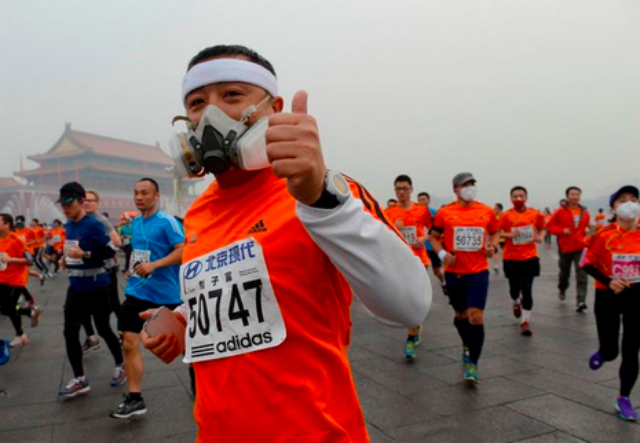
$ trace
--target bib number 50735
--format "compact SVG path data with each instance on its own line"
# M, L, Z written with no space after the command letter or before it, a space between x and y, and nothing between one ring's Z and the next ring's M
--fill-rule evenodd
M264 323L264 316L262 306L262 283L259 279L241 283L243 291L239 289L238 284L233 284L230 289L230 294L223 294L223 288L211 290L206 294L202 293L195 297L189 299L190 318L189 337L194 338L198 332L203 335L209 335L213 319L213 326L218 333L225 332L221 318L226 314L229 323L236 322L243 327L249 327L251 322ZM249 291L254 291L253 297L245 297ZM228 299L223 307L222 299ZM253 298L255 303L251 304L249 298Z

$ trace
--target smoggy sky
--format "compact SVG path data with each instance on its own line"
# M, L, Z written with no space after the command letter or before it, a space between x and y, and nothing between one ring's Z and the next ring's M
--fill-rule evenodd
M22 154L26 169L37 166L25 157L50 149L70 121L74 129L149 144L160 142L164 150L173 131L171 117L183 113L179 88L189 59L204 47L222 43L244 44L258 51L274 64L287 108L296 89L309 91L309 110L319 121L323 148L328 166L345 172L367 185L381 201L393 196L392 181L401 172L413 177L415 191L426 190L436 196L450 198L452 175L468 169L478 178L478 198L488 203L508 201L508 190L517 183L528 187L532 204L543 206L556 202L570 183L582 186L585 198L601 196L625 181L640 185L638 162L640 143L640 3L635 0L462 0L410 1L350 0L140 1L15 1L3 0L0 18L0 132L0 177L18 170Z

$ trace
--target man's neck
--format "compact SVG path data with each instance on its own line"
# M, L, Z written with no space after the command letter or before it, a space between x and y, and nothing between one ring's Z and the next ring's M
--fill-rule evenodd
M145 218L145 219L155 214L159 209L157 204L156 204L151 207L140 211L143 218Z
M403 209L409 209L413 206L413 202L409 199L405 201L398 201L398 206Z
M459 205L465 207L471 206L473 204L473 200L469 201L467 201L459 197L458 196L457 203Z
M236 168L232 168L227 171L221 174L215 176L218 186L222 189L235 187L240 186L253 178L262 172L263 170L248 171Z
M5 231L0 231L0 239L4 239L9 236L10 232L11 231L7 230Z
M86 212L83 210L81 210L75 218L71 218L71 221L75 223L79 222L81 220L86 216Z
M580 208L580 207L579 203L574 204L570 203L569 204L569 208L572 209L576 209Z

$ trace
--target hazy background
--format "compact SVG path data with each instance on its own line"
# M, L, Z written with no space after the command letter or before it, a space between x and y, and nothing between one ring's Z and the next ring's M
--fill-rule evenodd
M478 177L479 199L489 203L508 201L508 189L517 183L528 187L533 205L554 205L570 183L583 187L585 199L601 197L623 182L640 183L637 158L640 151L640 3L636 0L496 0L378 1L318 0L172 1L0 0L0 153L0 177L18 170L22 154L25 168L35 167L25 156L45 152L58 140L67 121L77 130L149 144L159 141L164 149L173 130L169 123L174 115L183 113L179 87L189 59L207 45L240 43L256 49L274 64L287 105L296 89L306 89L310 95L310 112L318 119L327 166L346 172L366 184L381 201L391 197L393 177L404 172L414 178L414 188L450 200L452 175L467 169Z

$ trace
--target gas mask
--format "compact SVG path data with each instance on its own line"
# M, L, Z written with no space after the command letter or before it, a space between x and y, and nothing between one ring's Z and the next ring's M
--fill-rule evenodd
M191 178L204 176L207 172L217 174L225 172L232 166L246 170L258 170L266 167L270 164L267 157L265 133L268 128L268 117L263 117L249 127L245 124L259 109L271 100L271 96L267 95L264 99L255 105L250 106L244 110L240 120L234 120L219 108L213 105L207 106L197 125L184 117L175 117L173 123L179 120L187 121L188 132L184 133L179 133L169 141L170 151L179 172L184 176Z

